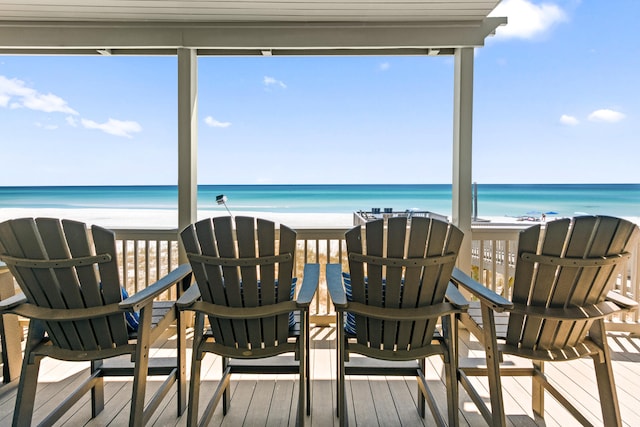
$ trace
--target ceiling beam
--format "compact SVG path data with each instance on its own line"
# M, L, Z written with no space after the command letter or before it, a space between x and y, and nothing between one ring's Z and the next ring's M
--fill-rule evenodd
M179 48L198 49L216 51L250 51L255 50L256 54L264 50L283 51L319 54L324 50L348 54L358 52L421 49L435 48L440 49L483 46L485 38L494 33L495 29L506 22L506 18L486 18L480 21L405 23L224 23L173 23L29 22L0 21L0 51L7 53L44 53L48 51L69 50L78 53L109 49L114 55L120 50L164 51L169 52Z

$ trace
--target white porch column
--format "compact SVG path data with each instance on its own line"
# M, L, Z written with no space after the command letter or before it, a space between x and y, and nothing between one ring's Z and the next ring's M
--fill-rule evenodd
M197 217L197 53L195 49L178 48L177 52L178 56L178 224L179 230L196 221ZM180 255L180 263L187 262L184 252L181 248Z
M473 99L473 80L474 48L456 48L455 55L454 87L453 148L452 212L452 222L463 231L465 236L458 257L458 267L467 273L471 273L471 243L472 193L472 133Z

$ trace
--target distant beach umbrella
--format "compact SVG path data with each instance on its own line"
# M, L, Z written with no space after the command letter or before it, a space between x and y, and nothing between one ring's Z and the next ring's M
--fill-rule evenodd
M540 211L530 211L526 212L526 215L540 215L543 213Z
M554 211L553 211L549 211L544 214L549 215L556 215L559 213Z

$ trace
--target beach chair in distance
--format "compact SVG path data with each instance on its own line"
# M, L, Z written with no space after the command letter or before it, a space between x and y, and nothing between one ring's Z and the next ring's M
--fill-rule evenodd
M200 425L207 425L219 401L223 400L223 414L226 415L230 404L230 376L235 373L272 374L299 374L297 416L297 425L304 426L305 414L310 414L309 342L309 306L318 286L319 264L305 264L302 282L293 276L296 250L296 232L281 224L278 231L273 222L259 218L226 216L201 220L185 228L180 235L193 270L196 282L177 303L181 310L190 310L196 313L187 423L190 427L197 425L199 413L198 405L201 385L201 362L207 352L222 356L222 377L201 418ZM203 327L207 317L210 329ZM289 359L284 353L294 353Z
M112 231L94 225L90 229L82 222L46 218L20 218L0 223L0 259L7 264L23 293L0 302L0 310L30 318L13 419L13 426L31 426L41 360L46 357L62 360L90 362L89 377L42 421L40 425L52 425L83 396L90 391L92 419L104 409L104 376L133 376L133 388L130 409L129 426L142 426L174 385L177 385L178 416L182 414L186 406L185 330L174 301L154 301L155 297L176 285L180 292L190 279L190 267L184 264L147 288L129 297L120 285L115 236ZM172 325L176 325L177 342L176 357L164 358L156 366L148 353L151 344ZM145 395L148 375L161 375L167 378L145 407ZM124 360L113 359L125 355Z
M549 222L546 226L536 225L522 231L519 237L512 301L497 295L458 270L453 273L454 282L479 300L460 316L461 321L483 346L486 354L486 367L465 366L465 362L460 362L459 379L490 426L506 426L506 421L502 398L501 375L532 376L532 410L537 416L544 417L544 391L546 390L583 425L591 425L579 409L546 379L544 368L545 362L561 362L589 356L593 359L604 426L620 426L621 420L605 328L604 317L622 310L635 309L636 302L610 290L639 233L636 225L621 219L604 216L584 216ZM469 380L468 376L488 376L491 410L487 406ZM503 353L531 360L530 366L501 365Z
M387 220L376 220L353 228L346 233L349 273L342 273L340 264L327 264L327 284L337 315L337 413L341 425L348 425L348 412L346 408L345 375L386 375L415 376L418 383L418 412L421 417L425 417L425 398L438 426L447 424L436 405L435 398L425 379L425 358L435 355L442 357L444 364L449 425L458 425L458 390L456 352L457 340L454 317L465 310L468 303L449 281L464 234L456 227L446 222L425 218L413 218L408 225L407 217L394 217ZM357 362L351 353L367 356ZM441 328L436 327L441 321Z

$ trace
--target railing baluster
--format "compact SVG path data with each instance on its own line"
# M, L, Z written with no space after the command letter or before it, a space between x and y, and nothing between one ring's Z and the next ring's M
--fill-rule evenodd
M178 244L178 230L144 230L116 229L116 234L120 251L122 281L128 289L138 291L166 274L177 266ZM472 227L472 265L478 269L478 280L484 285L494 290L501 289L504 296L510 299L512 290L510 285L514 272L518 235L522 227L495 227L485 225ZM297 276L300 277L305 262L330 263L339 263L347 270L344 234L347 228L336 229L298 229L298 249L302 256L297 259L295 266ZM615 288L618 292L635 300L640 301L640 242L638 242ZM318 293L312 305L316 312L312 314L315 323L324 325L335 321L333 306L327 291L323 268ZM610 324L614 329L640 333L640 315L638 311L620 316L618 321ZM138 253L140 243L145 245L144 255ZM151 278L154 263L155 265L155 278ZM130 275L129 268L133 269L133 279ZM155 255L152 251L151 245L155 245ZM141 271L145 271L144 280L141 276Z

